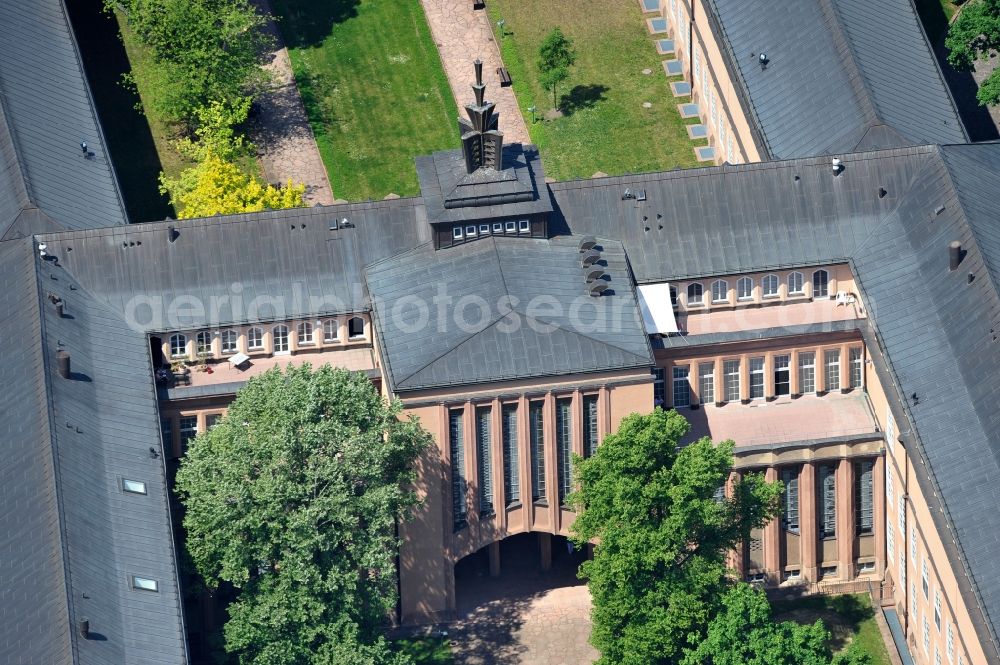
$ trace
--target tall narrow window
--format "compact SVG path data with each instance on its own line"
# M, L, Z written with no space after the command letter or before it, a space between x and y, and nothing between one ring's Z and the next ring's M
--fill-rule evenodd
M181 416L179 419L179 429L180 439L182 446L182 450L186 450L188 444L198 435L198 427L197 416Z
M764 364L765 359L761 357L750 358L749 363L749 397L752 399L759 399L764 397Z
M712 303L715 304L724 303L728 302L728 282L724 280L717 280L712 283Z
M891 562L895 555L895 549L894 528L891 520L887 520L886 525L886 541L887 559Z
M858 534L873 534L874 519L873 500L873 471L874 463L870 459L855 463L855 492L856 526Z
M821 538L831 538L836 536L836 470L834 466L825 465L820 467L820 493L821 497L819 527Z
M941 617L942 603L940 589L935 589L934 608L934 620L936 628L940 631L941 629Z
M930 637L929 628L929 623L927 619L926 613L924 614L922 626L923 630L923 649L926 656L929 652Z
M248 350L258 350L263 349L263 329L258 327L252 327L247 332L247 344Z
M775 396L788 395L790 392L790 355L779 355L774 357L774 376Z
M894 500L894 485L892 473L892 463L886 463L885 466L886 471L885 478L885 487L887 503L887 506L892 507Z
M954 640L953 625L950 621L947 625L946 638L946 652L949 663L954 662Z
M693 283L688 285L687 290L687 305L699 305L703 304L703 287L701 283Z
M172 420L169 418L163 418L161 421L161 435L164 448L169 449L173 447L173 429Z
M325 343L337 342L339 335L339 322L335 319L329 319L323 322L323 338Z
M479 506L480 514L490 514L494 512L493 493L493 481L491 451L492 425L492 412L490 408L476 408L476 417L477 470L479 490Z
M921 581L923 593L925 599L929 598L929 568L926 553L921 558Z
M583 398L583 447L584 457L591 457L596 450L599 436L598 429L598 395L585 395Z
M715 400L714 380L715 368L715 362L699 363L699 399L702 404L712 404Z
M502 426L504 465L504 488L507 505L515 504L520 502L519 463L519 455L517 429L518 423L518 406L513 404L509 404L502 407Z
M175 334L170 337L170 353L171 357L175 358L187 356L187 340L185 335L181 334Z
M297 342L299 346L311 346L315 344L313 333L313 326L311 322L300 322L297 327Z
M364 324L364 320L360 317L352 317L348 323L348 333L349 339L361 339L365 337Z
M724 378L725 400L731 402L740 400L740 360L735 359L733 360L725 360L723 365L724 369Z
M676 285L669 285L669 290L671 305L675 309L678 305L678 293Z
M212 354L211 343L211 333L207 331L202 331L197 333L196 338L196 354L199 356L207 356Z
M782 518L784 530L794 533L799 533L799 498L798 487L799 471L797 467L792 469L783 469L781 475L784 486L784 508Z
M813 288L813 297L829 297L828 286L829 276L826 270L821 269L813 272L812 278Z
M789 295L803 295L803 277L802 272L795 272L791 272L788 276L788 291Z
M749 301L753 299L753 280L748 277L741 277L737 283L737 299L740 301Z
M840 386L840 353L839 349L829 349L824 351L824 389L828 392L839 390Z
M289 352L288 329L286 325L280 325L274 327L272 331L273 343L273 353L277 354Z
M449 440L451 471L451 482L453 509L453 523L456 530L465 526L467 513L466 502L466 482L464 460L464 443L463 412L457 409L449 411Z
M901 536L904 540L904 548L905 546L905 536L906 512L905 495L901 492L898 498L897 518Z
M863 360L862 347L853 347L849 349L850 369L850 388L861 388L863 384Z
M540 401L530 402L529 411L529 426L532 478L532 501L544 501L546 497L546 480L544 450L544 403Z
M652 373L654 377L653 387L654 397L654 407L659 406L665 406L665 369L658 367L652 367Z
M779 296L779 281L777 275L772 274L764 277L762 281L762 294L764 298L773 298Z
M571 462L572 446L572 430L571 399L558 399L556 403L556 433L557 455L557 470L559 490L559 498L560 504L564 504L567 496L572 490Z
M684 365L682 366L674 366L672 369L673 386L672 390L673 396L673 405L675 408L682 407L686 407L690 405L690 386L689 379L690 365Z
M907 573L906 568L907 566L905 554L905 535L901 533L901 538L903 542L900 548L899 553L898 570L901 590L905 590L906 586L906 577Z
M816 389L815 380L815 352L803 352L798 354L799 388L799 394L813 393Z
M221 352L225 354L232 354L236 353L238 336L237 332L233 330L226 330L221 333Z

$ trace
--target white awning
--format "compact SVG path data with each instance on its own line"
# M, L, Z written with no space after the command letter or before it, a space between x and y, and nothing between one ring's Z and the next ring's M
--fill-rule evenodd
M666 334L677 333L678 329L671 300L670 287L668 283L641 285L637 287L639 303L645 327L648 334Z

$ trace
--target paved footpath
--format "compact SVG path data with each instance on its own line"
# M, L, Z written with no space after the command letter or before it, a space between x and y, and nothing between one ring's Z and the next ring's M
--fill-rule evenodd
M275 22L271 20L267 27L267 31L275 36L277 48L270 61L264 68L272 75L274 82L270 91L259 98L256 127L251 131L251 138L256 146L267 182L284 184L289 180L306 184L305 198L308 205L328 205L334 203L333 191L296 85L288 53ZM268 0L253 0L261 12L271 14Z
M504 133L504 143L530 143L528 131L512 88L501 88L496 69L501 66L501 58L492 33L488 15L485 9L473 10L471 0L421 0L427 19L460 113L465 117L464 106L474 100L471 84L475 82L472 62L478 57L484 64L484 81L487 85L486 99L494 102L500 115L500 130Z

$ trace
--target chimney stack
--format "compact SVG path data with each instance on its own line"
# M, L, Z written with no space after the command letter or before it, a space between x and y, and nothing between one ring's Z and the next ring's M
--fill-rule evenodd
M78 624L80 636L84 639L89 639L90 635L89 628L89 620L85 619L79 621Z
M69 379L71 375L70 364L70 354L65 351L61 350L56 353L57 362L57 366L59 374L62 378Z
M949 270L954 271L957 269L962 259L962 252L961 243L958 241L952 241L949 245Z

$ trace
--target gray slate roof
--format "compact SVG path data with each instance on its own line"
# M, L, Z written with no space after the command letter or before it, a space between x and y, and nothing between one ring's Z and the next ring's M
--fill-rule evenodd
M649 366L652 362L648 339L643 329L622 245L614 241L601 241L611 292L597 299L589 295L580 266L579 238L567 237L552 240L490 237L436 252L428 244L369 267L366 273L374 304L375 323L390 387L398 392L493 381Z
M777 159L934 143L963 143L969 140L910 0L814 0L771 2L764 0L707 0L741 101L755 124L762 153ZM757 57L763 51L770 61L765 71L760 68Z
M5 0L0 3L0 237L5 239L50 230L54 224L63 229L98 228L128 222L69 22L61 0ZM12 230L24 210L42 209L48 220L31 214ZM83 139L94 156L85 160L79 144ZM39 222L38 227L25 222Z

